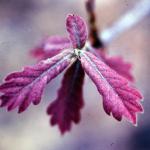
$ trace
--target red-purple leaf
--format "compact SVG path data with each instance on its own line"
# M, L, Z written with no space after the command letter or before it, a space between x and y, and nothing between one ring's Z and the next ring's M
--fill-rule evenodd
M81 61L82 65L86 72L93 81L97 87L98 91L99 91L103 98L103 105L106 112L108 114L112 113L113 117L120 121L122 118L122 116L124 116L135 125L137 122L137 112L141 112L144 110L143 109L140 103L140 99L142 99L142 97L138 90L137 90L130 85L129 84L127 80L115 72L100 59L88 52L83 52L81 56Z
M5 106L7 107L9 111L17 107L19 107L18 113L19 112L20 113L24 111L30 104L31 102L36 105L39 104L45 85L48 83L68 66L71 60L70 58L72 54L68 51L64 51L64 52L50 59L45 60L40 62L36 65L28 67L25 67L23 71L19 72L12 73L6 77L5 82L1 85L0 86L0 92L4 93L3 94L0 98L1 102L1 107Z
M79 49L83 48L87 39L87 28L85 23L83 19L80 17L76 15L68 15L66 22L67 32L68 30L69 36L70 37L73 47L73 48L77 48Z
M116 72L124 77L130 81L132 81L133 83L134 79L134 78L131 72L132 66L129 62L125 62L122 57L109 57L100 49L95 49L91 47L91 48L88 49L93 53L93 54L101 59L103 59L104 62L111 68L116 71Z
M105 57L105 63L113 69L118 73L130 81L134 81L134 78L132 74L131 73L132 65L129 63L124 61L122 57Z
M50 58L56 55L64 49L69 48L71 47L71 43L69 39L65 37L57 36L49 36L51 37L44 38L40 45L39 45L35 48L32 50L31 49L31 54L35 57L39 58L40 59Z
M84 76L84 72L81 65L79 61L76 61L67 71L64 76L61 87L58 92L58 96L55 101L51 104L49 106L47 110L48 115L52 115L51 120L51 125L58 125L60 130L62 134L71 129L72 122L77 123L80 121L80 110L83 106L83 100L82 91Z

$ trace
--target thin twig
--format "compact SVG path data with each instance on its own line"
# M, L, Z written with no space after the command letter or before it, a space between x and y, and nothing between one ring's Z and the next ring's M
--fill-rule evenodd
M96 21L95 6L95 0L86 0L86 8L88 16L88 21L89 27L88 25L89 29L89 35L92 46L96 48L102 48L103 46L103 45L99 37L99 36L98 32L99 33L97 28Z

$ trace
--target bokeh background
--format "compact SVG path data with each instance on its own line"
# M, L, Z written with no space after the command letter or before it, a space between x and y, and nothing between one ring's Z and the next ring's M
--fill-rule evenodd
M149 89L150 81L149 77L150 71L150 15L149 15L134 27L124 33L107 46L110 55L121 55L127 60L133 63L133 73L135 77L136 86L141 90L144 96L144 102L143 102L145 113L139 115L138 123L138 127L135 127L126 121L118 122L111 117L107 116L103 110L101 97L98 93L95 86L88 77L86 77L84 91L85 106L82 110L82 121L77 125L73 125L72 131L62 136L61 136L57 127L51 127L49 124L49 118L46 114L47 105L56 97L58 87L59 88L62 75L60 76L49 84L43 94L42 102L37 106L30 106L27 111L22 114L17 114L16 110L9 113L4 109L0 109L0 150L150 150L150 93ZM37 61L29 55L29 50L35 46L45 35L67 35L65 27L65 18L68 13L76 13L87 19L84 2L84 0L0 0L0 76L1 82L5 75L12 71L19 70L24 66L35 63ZM98 27L102 30L107 28L126 12L132 8L140 0L96 0L96 10L98 21Z

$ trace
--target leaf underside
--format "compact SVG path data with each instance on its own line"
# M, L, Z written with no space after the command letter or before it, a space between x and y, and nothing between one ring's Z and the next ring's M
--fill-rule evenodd
M84 52L81 56L81 62L84 69L91 79L92 79L96 86L100 94L102 95L103 99L103 106L105 111L109 116L112 112L112 114L114 118L120 121L122 120L122 116L125 116L128 120L134 124L138 123L137 122L137 112L141 112L144 110L143 109L140 103L140 99L142 99L142 97L138 90L137 90L130 85L126 79L118 74L108 66L105 64L103 60L98 58L92 54L88 52Z
M75 48L82 49L84 46L87 39L87 28L85 23L83 19L80 17L76 15L68 15L66 22L67 31L68 31L70 39L72 43L74 49Z
M58 54L65 49L69 48L71 47L71 43L69 39L65 37L59 36L52 36L44 38L42 42L36 47L32 50L31 51L31 55L32 55L37 58L41 60L41 59L45 59L50 58Z
M19 72L15 72L10 74L6 77L5 82L1 85L0 86L0 90L3 94L0 98L1 103L1 107L7 106L8 112L17 107L19 107L18 112L20 113L27 109L31 102L35 105L39 104L41 99L42 94L45 86L48 83L68 66L71 60L70 59L70 52L66 51L66 52L60 54L50 59L45 60L40 62L36 65L24 68L23 71Z
M127 79L132 82L134 81L134 78L131 72L132 66L130 63L124 61L122 57L109 57L105 59L105 63L111 68L113 69L118 73Z
M108 57L105 53L101 51L101 49L90 48L89 50L96 56L103 60L108 66L114 70L119 74L127 79L132 82L134 81L134 78L131 71L132 67L132 64L128 62L125 62L123 58L118 56L116 57Z
M80 120L80 111L83 106L83 96L82 94L83 90L84 72L82 68L81 63L77 60L66 72L62 81L62 84L58 92L58 96L57 97L49 106L47 110L47 112L50 116L51 114L51 125L58 125L60 130L63 135L65 132L70 130L73 122L77 124Z

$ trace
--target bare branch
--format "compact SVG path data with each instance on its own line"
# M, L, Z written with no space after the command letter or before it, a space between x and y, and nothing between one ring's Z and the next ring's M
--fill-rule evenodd
M99 37L99 33L97 27L96 21L95 6L95 0L86 0L86 9L88 17L89 34L90 40L92 44L93 47L98 48L99 48L103 47L103 45Z
M101 39L104 44L104 45L108 45L110 43L115 39L121 34L125 32L127 30L134 26L147 16L150 12L150 0L142 0L136 4L133 9L128 12L116 21L112 26L112 27L109 28L104 30L105 31L102 31L100 35Z

